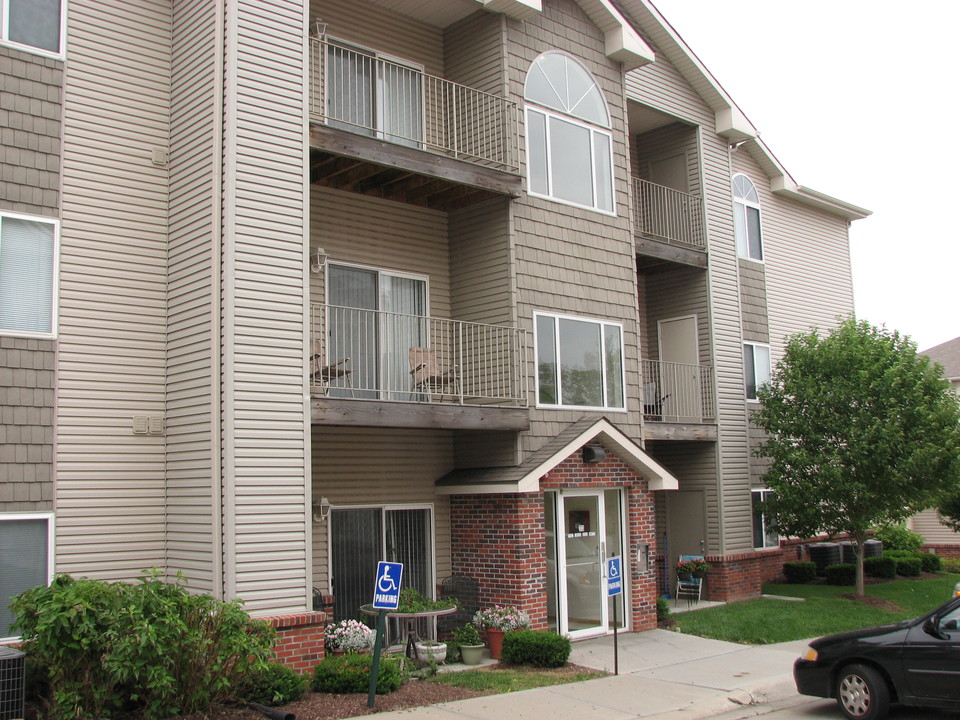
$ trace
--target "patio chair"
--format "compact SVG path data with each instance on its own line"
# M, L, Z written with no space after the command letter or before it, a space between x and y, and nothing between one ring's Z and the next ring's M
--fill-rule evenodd
M698 603L701 598L703 577L691 577L687 579L681 579L678 573L676 597L678 601L682 597L687 599L689 603ZM695 560L704 560L703 555L679 555L680 562Z
M435 349L420 347L410 347L408 354L413 391L429 395L449 395L460 396L459 379L456 366L444 370L440 369Z
M311 361L310 383L313 388L317 388L322 395L328 395L332 381L342 379L345 384L349 384L349 377L352 371L344 366L350 361L350 357L344 357L330 364L323 364L323 355L320 351L319 343L314 343Z
M663 404L670 396L670 394L659 396L659 388L656 381L651 381L644 384L644 417L648 420L663 420Z

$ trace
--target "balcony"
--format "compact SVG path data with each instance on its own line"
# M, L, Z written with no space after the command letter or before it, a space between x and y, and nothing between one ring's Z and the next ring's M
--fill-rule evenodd
M518 109L515 103L494 95L424 73L420 69L320 37L311 37L310 100L312 161L311 182L440 209L463 206L497 195L519 196L521 186L518 155Z
M715 422L713 367L708 365L701 365L642 360L642 371L644 403L644 417L647 429L644 436L648 439L716 439L716 428L698 428L686 432L675 429L658 430L654 424L695 425Z
M311 359L310 376L314 423L323 424L470 429L522 430L529 428L527 378L523 372L528 354L527 333L518 328L327 304L311 304Z
M657 243L651 243L638 240L638 252L702 267L706 267L706 234L704 220L704 207L702 198L638 178L633 178L633 187L635 215L634 224L636 234L645 238L652 238Z

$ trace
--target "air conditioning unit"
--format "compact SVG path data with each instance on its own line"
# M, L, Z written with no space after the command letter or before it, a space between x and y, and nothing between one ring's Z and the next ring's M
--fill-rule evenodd
M0 720L21 720L24 716L25 680L25 657L23 653L12 648L0 645Z

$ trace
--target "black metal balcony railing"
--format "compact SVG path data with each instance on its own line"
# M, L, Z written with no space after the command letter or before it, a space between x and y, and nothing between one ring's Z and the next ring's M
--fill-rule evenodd
M635 212L635 227L639 233L669 242L689 246L702 250L706 249L706 235L704 224L703 200L699 197L678 191L671 188L637 178L633 178L633 185Z
M360 134L464 160L475 164L515 173L519 171L517 146L518 130L518 111L516 103L476 89L427 74L414 67L385 59L321 37L311 37L310 111L312 117L329 125Z
M527 333L518 328L324 304L311 304L311 389L314 394L335 397L413 402L500 405L512 407L524 407L528 404L527 379L522 371L527 353Z
M642 369L644 404L644 416L646 420L657 422L704 422L715 418L715 410L713 402L713 366L642 360Z

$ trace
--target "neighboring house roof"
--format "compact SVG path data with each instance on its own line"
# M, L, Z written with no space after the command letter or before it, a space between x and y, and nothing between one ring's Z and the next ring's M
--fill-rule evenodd
M441 494L529 493L538 491L541 478L555 468L583 445L596 440L630 466L648 482L651 490L674 490L679 488L678 480L652 458L636 443L605 418L598 419L584 418L572 424L533 454L519 466L454 470L437 480L437 491Z
M944 368L944 376L949 379L955 379L960 378L960 336L921 352L935 362L939 363Z

